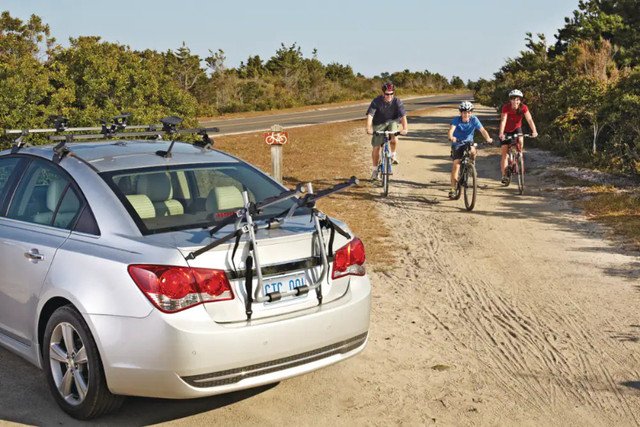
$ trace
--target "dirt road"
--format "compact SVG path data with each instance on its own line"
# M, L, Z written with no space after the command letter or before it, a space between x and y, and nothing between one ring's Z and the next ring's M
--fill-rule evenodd
M480 425L638 425L640 420L640 322L637 308L640 303L640 262L637 253L623 253L566 201L549 189L555 186L545 172L550 156L534 149L527 152L528 184L526 196L518 196L515 187L504 188L498 182L498 148L481 149L478 160L480 191L475 211L465 212L463 202L446 200L451 163L444 135L455 108L410 119L411 135L403 140L399 149L401 165L396 168L389 197L377 203L392 226L398 266L388 271L379 265L369 265L374 295L370 342L364 353L341 364L270 387L206 399L179 402L130 398L120 412L99 420L98 424L138 425L165 422L178 425ZM0 350L0 419L42 425L76 424L57 410L36 370L4 350ZM361 139L362 176L367 172L368 138L361 133L349 137ZM481 120L491 112L486 108L477 112ZM5 384L15 384L11 392Z

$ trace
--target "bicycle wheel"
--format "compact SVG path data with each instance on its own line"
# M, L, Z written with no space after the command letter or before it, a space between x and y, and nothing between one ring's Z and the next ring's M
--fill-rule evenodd
M518 188L519 194L523 194L524 192L524 183L525 173L523 156L520 152L517 157L515 165L516 166L518 182Z
M512 155L510 152L508 155L508 164L505 177L506 177L506 182L503 184L508 187L510 185L512 173L513 165L513 160Z
M469 211L473 210L476 201L477 185L477 173L474 164L469 164L465 171L466 178L464 181L464 198L466 209Z
M390 160L388 155L386 152L383 154L382 169L382 178L383 190L383 194L385 197L388 195L389 187L389 162Z

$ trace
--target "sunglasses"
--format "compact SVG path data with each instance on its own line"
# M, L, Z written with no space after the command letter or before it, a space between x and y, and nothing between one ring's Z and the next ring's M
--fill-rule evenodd
M390 96L394 95L394 92L392 92L386 93L385 91L384 95L386 96Z

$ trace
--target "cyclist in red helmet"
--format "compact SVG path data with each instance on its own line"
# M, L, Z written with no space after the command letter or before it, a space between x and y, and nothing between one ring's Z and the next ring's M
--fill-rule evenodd
M401 135L407 135L408 126L405 108L401 100L394 96L395 90L394 83L387 82L382 85L382 95L375 98L371 103L366 113L367 117L366 130L369 135L373 135L374 131L390 131L395 132L399 130L398 121L402 126ZM384 143L384 135L374 135L371 140L372 148L372 180L377 180L377 169L380 156L381 147ZM397 136L391 136L390 141L391 159L393 164L398 164L396 150Z

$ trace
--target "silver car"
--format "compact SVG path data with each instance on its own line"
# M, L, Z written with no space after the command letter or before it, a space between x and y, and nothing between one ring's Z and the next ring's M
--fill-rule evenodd
M305 195L290 191L253 166L224 152L177 142L120 140L95 143L69 143L61 150L52 145L8 150L0 155L0 344L44 370L53 396L64 411L79 419L93 418L119 407L125 395L183 399L214 395L276 382L338 362L362 351L367 343L370 309L370 283L366 274L364 246L342 222L321 215Z

